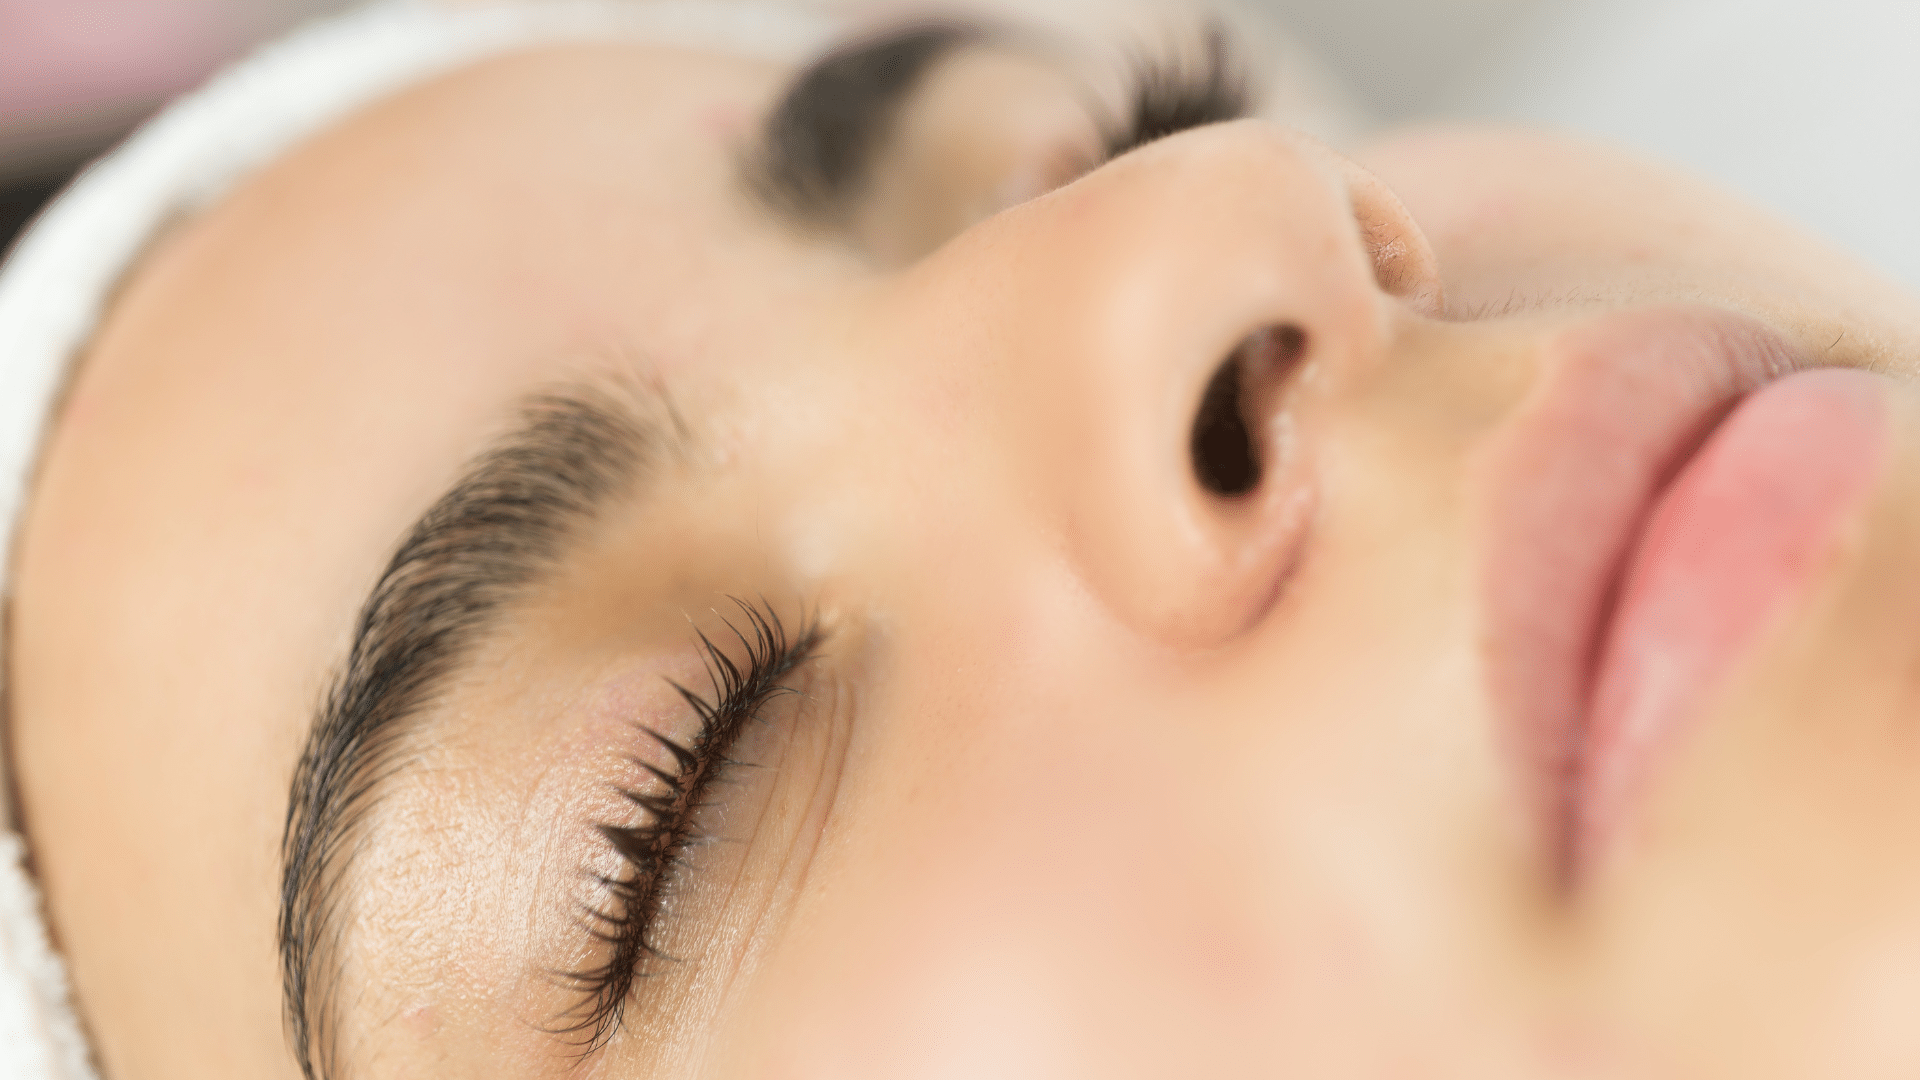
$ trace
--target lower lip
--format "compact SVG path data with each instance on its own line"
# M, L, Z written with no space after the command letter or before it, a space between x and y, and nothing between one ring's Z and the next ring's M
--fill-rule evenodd
M1589 849L1616 829L1657 754L1673 742L1738 660L1753 650L1772 622L1822 574L1875 486L1889 445L1881 378L1864 372L1826 369L1789 376L1754 393L1731 412L1660 497L1632 554L1604 640L1581 749L1578 846Z

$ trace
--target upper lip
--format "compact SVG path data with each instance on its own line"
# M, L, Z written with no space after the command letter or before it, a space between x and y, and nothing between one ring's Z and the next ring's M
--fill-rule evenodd
M1657 499L1718 423L1746 393L1803 365L1781 337L1754 320L1724 311L1676 308L1610 315L1562 333L1545 345L1541 380L1485 458L1487 543L1484 579L1489 688L1531 782L1550 854L1566 870L1577 861L1574 832L1585 769L1580 755L1598 658L1625 565Z

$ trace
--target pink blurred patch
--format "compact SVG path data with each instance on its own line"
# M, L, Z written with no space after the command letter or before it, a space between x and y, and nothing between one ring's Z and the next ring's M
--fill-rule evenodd
M57 116L66 111L102 105L157 100L191 86L219 64L253 33L257 19L247 17L244 4L227 0L0 0L0 126Z

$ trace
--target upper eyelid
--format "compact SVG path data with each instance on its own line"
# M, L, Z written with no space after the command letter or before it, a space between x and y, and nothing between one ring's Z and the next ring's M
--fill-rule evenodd
M799 634L789 637L781 620L763 601L758 605L732 598L749 625L747 633L727 620L747 658L744 665L734 660L703 632L695 631L707 657L714 697L706 699L676 683L672 684L699 719L699 729L689 746L643 727L674 759L672 772L637 761L673 798L623 791L628 800L649 813L649 820L637 826L599 825L599 829L631 869L626 878L595 877L611 891L616 910L588 908L586 931L608 943L607 961L594 968L552 974L582 994L575 1006L557 1016L549 1030L558 1035L586 1035L581 1057L595 1053L623 1026L624 1012L643 962L657 954L650 939L680 854L692 840L696 815L710 803L706 793L732 764L731 749L746 726L772 697L799 692L787 684L794 673L815 658L826 635L817 620L806 619ZM625 837L633 849L621 847Z

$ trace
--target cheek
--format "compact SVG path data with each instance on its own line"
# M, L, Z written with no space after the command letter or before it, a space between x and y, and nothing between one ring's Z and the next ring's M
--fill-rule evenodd
M1364 1021L1391 1000L1414 1016L1432 1013L1427 995L1460 988L1407 958L1460 960L1464 903L1433 903L1453 855L1401 818L1431 822L1423 801L1382 789L1419 780L1365 752L1369 741L1326 700L1296 686L1302 671L1194 672L1138 646L1069 591L1017 578L964 590L933 619L908 619L886 639L891 660L862 707L837 808L806 894L714 1037L718 1075L845 1076L1208 1075L1283 1060L1343 1071L1384 1066L1365 1059ZM1411 873L1380 855L1411 839L1435 857ZM1472 981L1472 998L1499 981L1493 974ZM1431 1046L1445 1040L1430 1029L1414 1033Z

